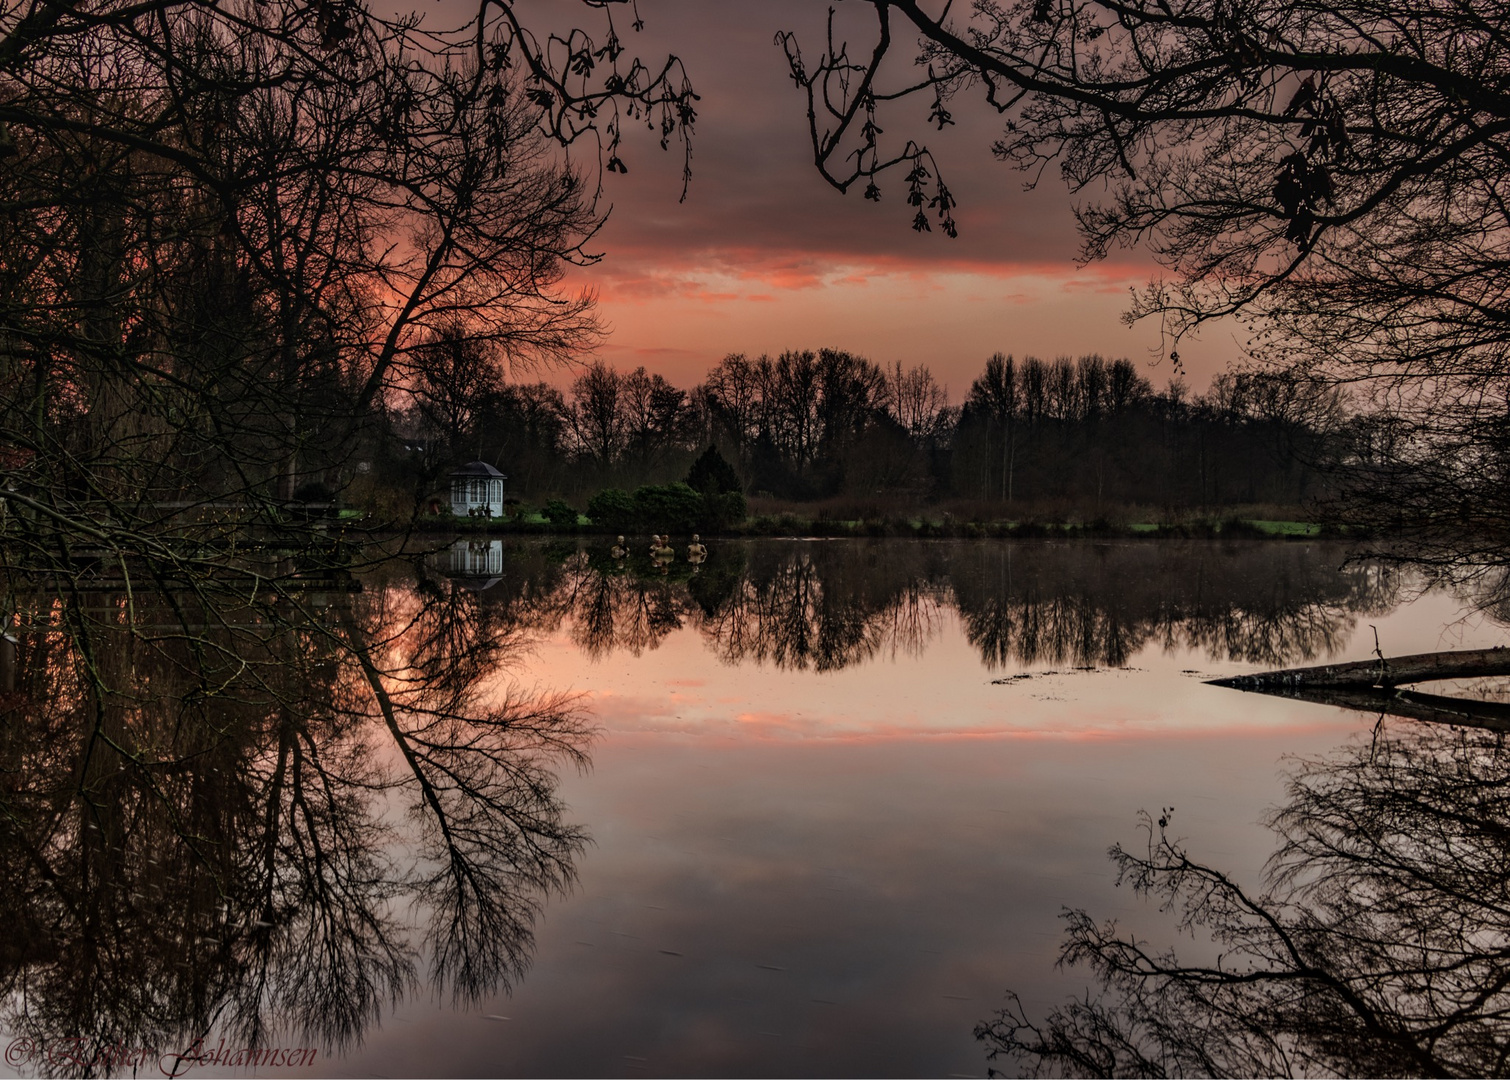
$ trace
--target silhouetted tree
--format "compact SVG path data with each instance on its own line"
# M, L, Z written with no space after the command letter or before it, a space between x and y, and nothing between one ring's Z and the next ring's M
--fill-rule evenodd
M626 454L642 471L660 463L670 454L682 449L688 440L690 416L687 393L672 386L660 374L648 375L644 367L640 367L622 379L623 406L626 416Z
M688 485L703 494L718 494L741 491L742 487L738 474L719 452L716 446L710 445L697 459L690 468L684 480Z
M601 363L595 363L573 381L565 416L567 430L573 450L604 468L611 466L621 457L627 445L627 417L622 401L623 392L622 377L614 370Z
M482 413L502 391L502 375L499 364L484 342L469 338L462 327L451 327L440 331L416 349L417 378L413 393L424 431L435 435L441 442L441 459L448 464L478 458L482 432L479 427Z
M413 19L383 19L352 3L150 1L138 6L104 2L18 6L1 15L0 218L0 453L7 465L5 545L17 558L69 574L55 557L60 545L96 543L199 573L186 553L219 528L283 523L280 503L311 481L338 490L384 437L382 414L422 383L438 335L473 342L500 364L556 363L594 337L590 298L560 293L561 276L598 220L590 183L559 160L559 142L601 134L617 171L619 107L659 116L665 139L690 129L692 96L674 59L655 73L627 53L607 11L607 47L581 33L543 40L525 31L509 5L489 5L465 30L417 32Z
M625 615L616 605L643 602L639 593L601 584L595 578L628 575L656 585L657 626L691 620L713 649L726 659L835 671L888 651L916 652L943 627L942 613L953 607L969 640L988 668L1041 665L1121 666L1148 647L1191 649L1213 658L1279 666L1331 656L1344 645L1360 618L1387 610L1398 601L1398 581L1372 563L1340 567L1297 545L1253 545L1226 551L1198 542L1106 547L1018 542L946 545L863 542L850 546L749 541L719 543L710 562L683 586L639 554L622 563L565 549L557 555L569 572L552 583L543 572L488 589L488 603L507 607L519 631L549 632L592 596L594 655L606 655L622 639L643 650L660 637L612 628L649 626L643 615ZM537 549L514 546L505 564L523 560ZM694 583L714 571L723 576L715 590Z

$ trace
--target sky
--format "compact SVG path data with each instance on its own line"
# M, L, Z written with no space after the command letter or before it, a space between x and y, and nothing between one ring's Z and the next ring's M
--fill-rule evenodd
M609 217L589 248L603 256L594 266L572 273L567 285L595 290L608 337L596 355L622 371L642 365L682 386L694 385L724 355L828 347L858 352L885 365L926 363L958 402L993 351L1047 358L1093 352L1135 360L1158 387L1173 374L1167 361L1159 361L1160 333L1156 323L1123 324L1131 291L1159 272L1142 251L1126 251L1082 267L1072 207L1100 191L1071 195L1054 169L1030 192L1023 175L994 160L989 151L999 123L981 102L963 100L954 107L957 124L940 134L926 124L927 100L904 106L942 165L958 203L959 238L912 232L900 173L884 184L879 204L832 190L812 166L803 94L793 86L774 34L793 28L810 51L820 42L829 3L816 0L638 0L645 30L625 34L627 47L651 62L673 52L682 57L701 98L693 145L693 182L682 203L679 146L663 153L648 130L630 131L622 154L630 173L605 177ZM1240 353L1236 332L1226 327L1180 345L1187 380L1197 391ZM534 25L592 24L585 5L564 0L525 0L524 17ZM433 0L445 13L461 0Z

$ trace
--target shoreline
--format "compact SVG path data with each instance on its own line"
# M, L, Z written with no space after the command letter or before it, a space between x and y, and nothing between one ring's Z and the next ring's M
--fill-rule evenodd
M904 538L927 539L1229 539L1275 540L1362 539L1367 535L1360 530L1304 522L1228 517L1174 523L1093 521L1089 522L977 521L918 519L893 519L844 521L783 514L753 517L735 528L703 531L701 535L726 539L804 537L829 539ZM584 522L564 528L544 522L445 518L416 519L408 528L411 533L429 535L563 536L617 536L621 530ZM627 537L648 536L663 529L648 528L622 532Z

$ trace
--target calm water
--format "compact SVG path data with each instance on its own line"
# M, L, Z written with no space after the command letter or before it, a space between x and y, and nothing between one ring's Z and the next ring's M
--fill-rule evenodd
M455 899L436 887L391 887L361 902L401 929L416 950L412 983L345 1025L346 1047L324 1048L313 1075L985 1075L987 1062L971 1031L1013 991L1038 1015L1094 981L1083 969L1055 970L1065 908L1116 919L1159 944L1176 941L1170 917L1115 883L1108 845L1139 843L1138 812L1174 807L1172 821L1193 854L1255 885L1276 841L1261 819L1284 798L1289 756L1320 758L1371 737L1375 717L1204 686L1203 679L1330 658L1366 659L1378 640L1388 655L1499 643L1505 632L1444 592L1417 596L1377 566L1343 566L1343 550L1319 544L764 541L717 544L703 567L614 561L593 546L462 542L419 567L376 574L359 595L389 655L418 632L399 616L441 595L456 618L405 653L400 666L430 695L465 692L472 713L569 689L593 733L514 734L510 750L539 769L493 790L497 810L551 818L558 890L551 871L497 871L511 917L476 918L466 933L510 939L492 977L430 985L436 955L472 956L434 928ZM402 831L423 799L405 787L376 788L379 860L436 862L426 830ZM266 1016L288 1020L287 995L328 993L367 970L344 953L335 971L273 972ZM222 966L194 992L235 997L256 965ZM403 768L393 745L341 738L353 760ZM481 638L497 647L476 665L445 669L443 656ZM301 917L282 913L260 932L277 935ZM299 963L320 968L304 930ZM353 730L382 723L351 708ZM460 795L450 820L472 827ZM529 862L514 846L497 859ZM479 995L458 1007L456 986Z

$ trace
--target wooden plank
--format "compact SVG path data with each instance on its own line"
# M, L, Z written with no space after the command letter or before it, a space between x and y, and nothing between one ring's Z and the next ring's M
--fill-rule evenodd
M1482 701L1393 688L1367 687L1273 687L1251 691L1279 697L1336 707L1378 716L1391 715L1424 722L1510 733L1510 704Z
M1255 691L1297 690L1311 688L1390 688L1404 684L1456 678L1510 676L1510 648L1496 647L1491 649L1450 651L1281 670L1210 680L1212 685Z

